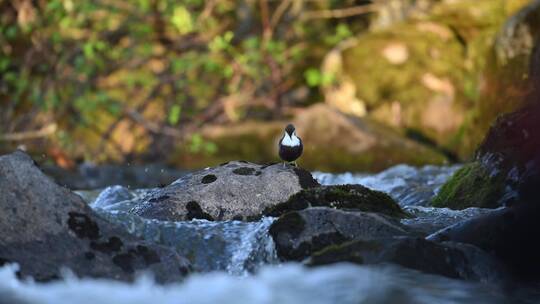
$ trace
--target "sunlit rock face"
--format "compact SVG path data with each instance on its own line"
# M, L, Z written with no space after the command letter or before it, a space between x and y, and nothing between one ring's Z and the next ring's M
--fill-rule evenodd
M138 215L147 218L178 221L195 219L216 220L253 220L258 219L263 215L263 211L279 203L286 201L292 195L305 188L313 187L318 185L309 172L302 169L280 163L271 165L261 165L240 161L233 161L219 166L198 171L181 178L172 184L149 195L134 211Z
M537 51L540 34L540 1L535 0L507 20L496 37L491 52L486 55L487 62L486 69L482 75L483 81L479 98L474 108L474 112L469 129L470 144L475 148L482 140L495 119L502 114L516 111L527 103L531 91L538 90L537 80L540 70Z
M302 166L323 171L378 171L400 163L408 163L413 165L432 164L441 164L446 161L446 157L434 150L407 138L390 128L368 118L360 118L342 113L325 104L317 104L299 113L294 121L298 134L302 138L304 146L304 152L300 160Z
M520 0L502 1L476 1L474 7L466 0L429 2L429 7L411 14L400 22L384 22L386 16L383 8L378 15L383 21L384 26L375 27L352 41L345 41L328 54L323 65L324 72L333 75L337 82L332 88L340 89L349 102L342 102L336 98L327 98L326 102L347 113L366 115L386 124L408 130L410 135L430 141L459 159L468 159L481 141L492 122L498 114L516 110L522 103L509 101L506 97L523 96L525 79L529 69L529 60L537 29L537 1L508 20L518 9L526 5L527 1ZM502 56L494 55L501 52Z
M519 86L508 84L494 101L501 101L511 108L520 108L511 113L500 116L490 129L478 150L474 162L463 167L443 186L439 194L434 200L434 205L441 207L447 206L454 209L460 209L472 206L487 207L495 207L514 204L521 201L535 200L539 197L538 186L540 182L540 106L540 50L538 26L540 14L540 1L535 1L509 21L503 32L498 58L508 64L505 75L508 80L522 79ZM516 49L509 41L526 43L530 39L530 49ZM519 61L521 65L519 72L508 70L518 66Z
M292 121L296 127L296 132L303 142L304 150L302 155L297 161L300 166L309 170L318 170L328 172L345 172L350 171L373 172L382 170L403 163L414 165L437 164L445 163L447 159L442 153L421 143L409 139L403 134L369 118L361 118L345 114L334 108L325 104L318 104L298 111ZM278 142L283 134L283 129L289 122L243 122L232 125L204 127L201 132L205 139L216 144L217 150L215 154L200 153L190 154L185 151L180 151L173 162L179 163L182 167L197 168L204 166L214 166L232 159L244 159L252 162L261 163L278 161Z
M0 232L0 263L18 263L20 267L20 276L25 277L30 276L39 281L46 281L59 278L62 268L69 268L79 277L95 277L125 280L133 280L137 271L151 271L159 282L168 282L181 280L189 271L190 267L189 263L172 250L143 241L131 235L101 218L77 195L57 185L37 168L30 157L22 152L16 152L8 155L0 156Z

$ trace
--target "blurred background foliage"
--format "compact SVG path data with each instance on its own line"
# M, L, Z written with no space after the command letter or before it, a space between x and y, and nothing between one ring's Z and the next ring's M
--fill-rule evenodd
M323 102L344 113L375 120L408 138L428 144L454 159L464 159L472 153L480 135L471 139L467 135L482 115L478 114L486 70L497 34L507 18L529 2L521 0L482 0L478 1L438 0L337 0L327 1L305 0L132 0L128 1L106 0L87 1L67 0L0 0L0 151L20 146L69 167L74 161L115 162L121 161L168 162L190 167L196 157L207 157L232 149L203 131L210 126L238 126L247 121L262 122L257 127L240 129L280 129L270 122L291 120L313 104ZM233 149L232 155L264 161L272 156L249 157L261 151L249 148L241 153ZM256 136L261 142L242 133L249 145L266 145L275 134Z

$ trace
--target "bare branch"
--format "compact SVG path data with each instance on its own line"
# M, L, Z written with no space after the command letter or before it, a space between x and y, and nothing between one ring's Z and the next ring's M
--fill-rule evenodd
M301 14L300 18L303 20L318 19L343 18L349 17L371 13L378 11L379 6L375 4L368 4L366 5L358 6L341 9L327 10L308 11Z
M0 135L0 141L20 141L40 138L47 137L55 133L57 129L57 123L52 123L38 130L32 131L28 131L11 133Z

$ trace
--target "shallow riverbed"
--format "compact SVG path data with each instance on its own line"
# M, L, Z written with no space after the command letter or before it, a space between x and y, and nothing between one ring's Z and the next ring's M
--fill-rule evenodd
M182 255L190 259L195 270L199 272L188 277L184 282L162 286L155 284L150 276L143 274L132 284L107 280L77 279L66 270L63 280L47 284L16 280L16 265L8 265L0 268L0 303L49 303L53 304L84 303L323 303L536 303L537 295L531 291L509 289L494 285L454 280L439 276L425 274L395 266L385 265L359 266L345 263L311 269L295 263L281 264L277 258L268 229L274 218L265 218L256 222L241 222L237 221L215 222L196 220L189 222L171 222L143 219L129 212L149 190L131 190L121 187L110 187L100 191L87 191L78 193L100 214L123 226L132 233L147 239L173 247ZM315 172L314 176L323 184L359 183L376 190L385 191L398 201L403 208L417 216L413 219L404 219L402 223L420 230L432 231L490 211L476 208L459 211L428 207L429 201L441 185L458 167L429 167L417 168L401 165L377 174L332 174Z

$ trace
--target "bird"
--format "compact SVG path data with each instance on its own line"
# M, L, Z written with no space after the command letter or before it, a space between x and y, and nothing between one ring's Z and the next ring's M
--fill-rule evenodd
M303 144L301 139L296 134L295 128L293 124L288 124L285 129L282 137L279 142L279 154L280 158L284 161L284 167L286 163L293 162L295 166L297 166L296 161L302 154L303 150Z

